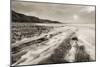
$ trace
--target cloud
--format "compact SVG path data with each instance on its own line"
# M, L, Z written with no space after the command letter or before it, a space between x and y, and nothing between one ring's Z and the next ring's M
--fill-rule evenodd
M28 2L22 1L12 1L12 9L16 11L17 12L32 16L36 16L42 18L42 19L46 19L58 21L65 23L95 23L95 11L94 7L95 8L94 6L90 6L76 5L71 5L65 4L67 5L63 4L58 4L44 3L34 2L26 1ZM76 19L77 21L74 20Z

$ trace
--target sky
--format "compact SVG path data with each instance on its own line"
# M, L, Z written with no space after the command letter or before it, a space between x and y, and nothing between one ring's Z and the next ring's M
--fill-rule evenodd
M66 4L60 4L46 3L37 2L27 1L12 1L11 5L11 9L19 13L26 14L24 15L34 16L38 17L42 19L46 19L55 21L59 21L63 23L73 23L77 24L75 23L81 24L79 23L92 24L90 23L94 24L95 22L95 6L78 5Z

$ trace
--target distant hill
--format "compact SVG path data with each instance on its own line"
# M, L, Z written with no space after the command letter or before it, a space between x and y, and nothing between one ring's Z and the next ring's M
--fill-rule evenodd
M12 10L12 21L14 22L21 23L25 22L23 23L61 23L57 21L53 21L45 19L41 19L37 17L33 16L29 16L19 13L16 12Z

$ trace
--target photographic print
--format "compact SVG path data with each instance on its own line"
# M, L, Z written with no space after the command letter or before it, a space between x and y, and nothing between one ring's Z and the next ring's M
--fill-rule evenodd
M18 1L14 0L16 1L11 1L11 66L37 65L53 64L70 63L88 62L92 62L96 61L96 33L95 35L96 29L96 23L95 18L96 10L95 5L68 4L62 3L51 3L43 2L25 1Z

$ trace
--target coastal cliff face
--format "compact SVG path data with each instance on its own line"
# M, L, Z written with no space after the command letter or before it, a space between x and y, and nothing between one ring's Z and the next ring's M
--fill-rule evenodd
M12 14L12 23L11 27L12 27L11 31L12 35L11 42L11 48L12 64L13 66L18 65L30 65L47 64L65 63L78 62L84 62L93 61L97 60L95 58L95 24L63 24L57 21L46 20L35 17L28 16L18 13L17 13L13 11Z
M12 21L18 23L61 23L57 21L53 21L45 19L41 19L37 17L33 16L29 16L19 13L16 12L12 10L11 12L12 14Z

